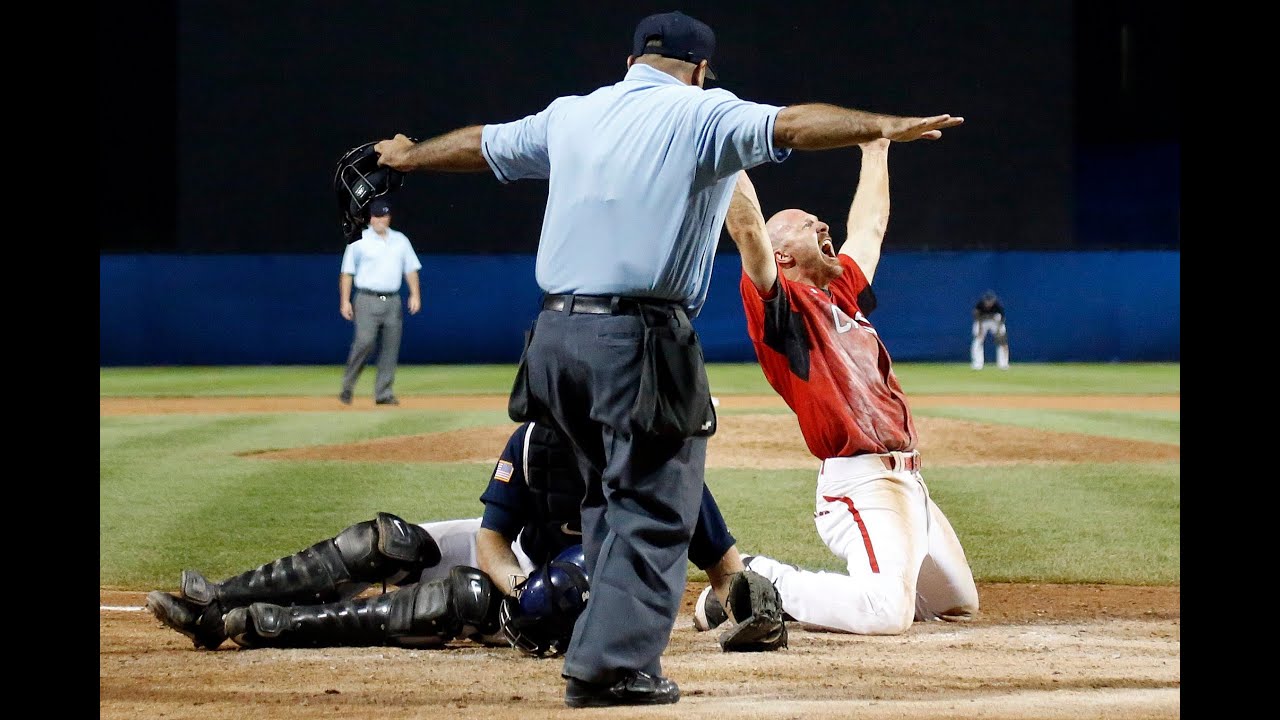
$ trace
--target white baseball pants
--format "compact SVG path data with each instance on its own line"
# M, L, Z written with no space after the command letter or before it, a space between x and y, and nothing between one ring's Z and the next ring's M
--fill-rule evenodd
M971 356L971 369L979 370L983 369L985 362L985 340L988 335L994 336L997 367L1001 369L1007 369L1009 365L1009 349L1005 324L1003 319L998 317L974 321L972 327Z
M475 536L481 526L481 518L475 518L424 522L418 524L429 533L439 546L441 553L441 561L436 565L423 571L420 580L425 581L448 576L452 567L459 565L477 567L476 546ZM525 575L532 573L536 566L523 550L518 539L512 543L512 549Z
M818 476L814 522L819 535L831 551L846 562L847 573L806 571L761 555L751 558L749 567L773 581L781 593L784 610L798 622L826 629L868 635L893 635L905 632L915 620L967 618L978 611L978 593L965 554L952 526L930 497L918 468L918 453L893 453L826 459Z

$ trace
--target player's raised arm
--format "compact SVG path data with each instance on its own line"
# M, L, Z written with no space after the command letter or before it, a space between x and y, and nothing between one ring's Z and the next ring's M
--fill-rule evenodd
M726 218L725 225L741 256L743 269L761 295L766 295L772 291L777 277L777 266L756 191L745 171L739 171L731 202Z
M850 208L847 221L847 237L839 252L855 260L870 284L873 279L881 254L882 243L887 227L890 210L889 179L887 160L890 140L880 139L859 145L862 154L859 180Z

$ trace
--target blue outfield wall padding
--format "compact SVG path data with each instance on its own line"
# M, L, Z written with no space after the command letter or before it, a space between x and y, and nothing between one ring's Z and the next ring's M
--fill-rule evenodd
M995 290L1006 305L1012 362L1180 361L1180 253L1174 251L999 252L946 252L885 253L873 283L880 305L870 317L897 361L967 362L972 305L985 289ZM338 314L338 255L100 255L100 362L101 366L306 364L342 364L348 352L353 326ZM400 361L406 364L512 363L518 360L524 332L538 311L533 255L422 256L423 309L415 316L405 315ZM737 254L717 254L708 302L695 322L709 362L753 362L738 290L740 263Z

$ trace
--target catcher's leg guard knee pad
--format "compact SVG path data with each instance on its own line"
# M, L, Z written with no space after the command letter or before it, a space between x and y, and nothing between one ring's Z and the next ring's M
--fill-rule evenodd
M373 521L352 526L334 539L346 570L353 580L363 582L388 582L396 584L402 581L416 582L421 571L440 562L441 552L436 542L426 530L391 513L380 512Z
M478 640L498 632L498 607L501 594L483 571L467 566L457 566L452 568L449 576L418 584L402 591L392 606L387 631L395 644L405 646L437 645L460 636Z

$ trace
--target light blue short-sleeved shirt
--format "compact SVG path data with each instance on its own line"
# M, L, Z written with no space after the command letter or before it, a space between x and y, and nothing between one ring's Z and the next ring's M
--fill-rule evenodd
M405 273L418 271L422 266L408 238L401 232L388 228L385 238L371 228L365 228L360 239L347 245L341 263L341 273L353 275L353 283L356 288L379 292L393 293L399 291Z
M683 302L691 315L697 315L707 296L714 256L738 171L788 158L790 150L773 147L773 126L780 107L741 100L727 90L697 88L644 64L633 64L622 81L585 95L559 97L541 112L513 122L483 126L482 154L499 180L549 179L549 190L536 261L536 279L543 292L647 297Z

